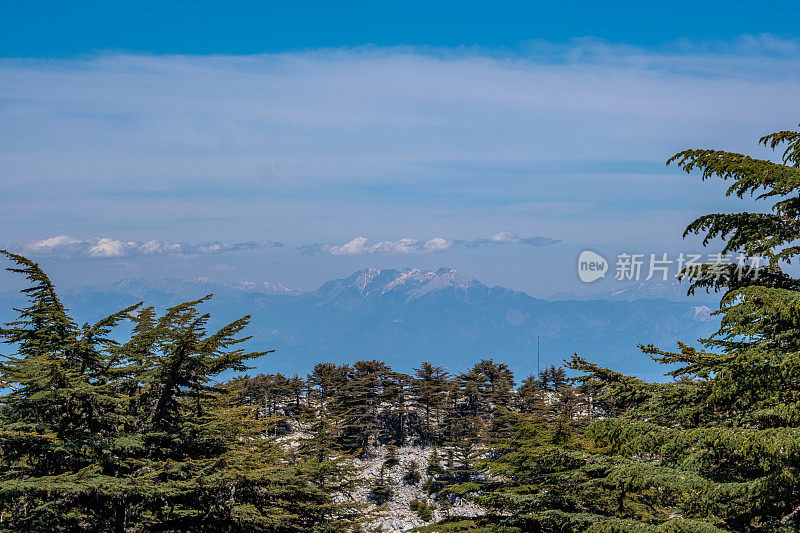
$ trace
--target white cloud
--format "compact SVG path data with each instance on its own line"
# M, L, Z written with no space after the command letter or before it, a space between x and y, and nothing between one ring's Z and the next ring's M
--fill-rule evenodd
M249 56L167 56L106 54L67 60L0 59L0 166L3 170L0 197L16 199L4 205L0 225L15 225L15 241L63 233L57 224L69 219L71 232L90 235L99 228L181 224L181 231L200 241L212 222L218 235L266 234L273 228L286 228L285 238L300 242L362 234L419 235L479 234L522 217L531 222L517 231L558 232L566 238L607 242L665 231L667 216L635 217L620 206L663 213L678 206L697 213L697 203L718 197L711 184L695 196L679 185L691 179L663 166L666 157L685 147L720 147L762 155L753 141L762 133L795 127L800 107L800 48L797 41L755 36L732 42L651 51L586 40L566 45L533 44L527 50L504 56L475 49L370 48L303 51ZM553 208L558 202L590 207L571 216ZM643 162L660 169L643 176L630 171ZM626 167L623 171L597 171L603 161ZM174 253L152 245L149 254ZM589 216L603 224L586 223Z
M380 241L370 244L369 239L362 237L357 237L343 244L319 243L297 247L302 253L311 255L316 254L338 256L383 255L419 254L441 252L457 247L474 248L485 245L522 244L527 245L544 246L558 243L560 240L543 237L520 238L515 232L500 232L488 239L482 238L469 241L465 240L453 240L440 237L436 237L423 241L408 237L393 241Z
M220 241L193 243L153 240L145 241L124 241L106 237L87 239L77 239L63 234L24 245L25 251L30 254L59 255L92 258L96 259L147 256L217 254L228 252L255 250L284 246L280 241L251 241L231 243ZM490 238L463 240L435 237L425 240L406 237L394 241L386 240L371 242L368 238L360 236L342 244L330 243L318 243L296 246L297 251L309 255L351 256L374 255L403 255L437 253L447 251L456 247L473 248L489 245L522 244L542 246L558 243L559 240L543 237L520 238L515 232L498 232Z
M73 245L81 242L80 240L64 235L60 235L38 241L28 246L32 249L49 249Z
M403 238L397 241L382 241L377 243L370 248L370 252L378 254L405 254L418 253L418 250L422 250L422 243L413 238Z
M181 247L181 243L170 243L152 240L143 244L139 247L139 251L143 254L148 255L158 255L172 253L180 253Z
M518 235L514 232L505 231L496 234L491 237L491 241L502 244L507 243L516 243L520 241Z
M435 252L444 251L449 250L452 246L453 242L439 237L435 237L425 242L422 246L426 251Z
M311 254L318 253L329 255L338 256L379 255L410 254L428 253L449 250L452 246L452 241L440 237L436 237L425 241L421 241L411 238L403 238L396 241L380 241L369 245L369 239L362 237L357 237L342 245L318 244L298 247L302 252Z
M346 256L355 255L363 255L367 249L366 243L368 242L368 239L362 237L358 237L340 246L332 246L327 250L330 255Z
M252 250L275 247L281 247L282 243L274 241L253 241L230 243L217 241L193 244L189 243L151 240L146 242L138 241L122 241L107 237L88 239L78 239L64 235L60 235L31 243L24 246L26 252L34 254L50 254L87 257L92 258L110 258L161 255L185 255L214 254L233 251Z
M92 257L96 257L100 258L105 257L121 257L126 255L126 244L127 244L130 249L136 245L133 243L125 243L108 238L99 238L95 244L89 246L88 251L88 255Z

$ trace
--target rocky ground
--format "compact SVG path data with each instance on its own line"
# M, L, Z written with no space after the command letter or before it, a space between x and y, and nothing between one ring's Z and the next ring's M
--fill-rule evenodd
M459 499L446 506L434 501L422 487L427 477L426 473L432 449L415 446L398 447L398 463L390 467L383 467L386 460L387 447L383 446L373 450L373 456L365 460L355 459L356 465L362 469L364 485L355 492L354 497L360 501L368 502L381 517L365 525L365 529L383 532L396 532L409 531L416 527L423 526L454 515L463 516L478 516L484 513L482 509L463 499ZM384 483L393 491L391 497L380 506L370 502L370 494L372 486L380 479L382 466ZM423 520L412 507L412 501L422 502L433 509L431 520ZM404 477L415 461L421 477L416 483L409 483Z

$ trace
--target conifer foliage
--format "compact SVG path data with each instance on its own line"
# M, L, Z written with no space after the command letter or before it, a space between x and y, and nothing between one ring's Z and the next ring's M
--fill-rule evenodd
M533 419L522 417L512 440L497 447L497 456L487 467L506 481L485 484L479 498L506 516L493 523L528 531L797 531L800 527L800 290L800 281L785 270L800 250L800 132L783 131L762 137L761 143L774 149L784 147L781 163L718 150L686 150L669 159L687 172L701 170L703 180L716 176L731 182L726 194L773 202L769 211L712 214L700 217L688 226L685 233L701 235L707 245L720 238L724 244L721 253L732 258L728 264L712 263L686 269L681 276L690 281L690 290L721 290L721 329L710 338L702 340L702 350L679 342L679 351L672 353L650 345L641 347L644 353L663 363L674 364L670 383L649 383L597 366L575 355L569 366L582 373L580 390L593 392L606 415L589 426L580 438L554 439L551 426L537 427Z
M32 286L23 290L29 305L17 310L20 318L0 328L0 335L10 352L0 364L3 391L0 406L0 530L39 531L267 531L342 530L354 516L354 507L333 502L334 487L319 484L323 472L330 478L344 466L293 454L268 437L267 421L254 419L246 407L237 407L234 398L212 380L222 372L244 370L246 362L269 352L247 352L239 346L248 338L239 336L250 317L239 319L214 332L207 331L208 316L197 309L206 298L172 307L159 317L153 308L134 305L91 325L78 326L61 303L49 278L35 263L19 255L3 252L15 265L8 270L25 276ZM125 319L134 324L130 338L123 344L110 336L113 327Z

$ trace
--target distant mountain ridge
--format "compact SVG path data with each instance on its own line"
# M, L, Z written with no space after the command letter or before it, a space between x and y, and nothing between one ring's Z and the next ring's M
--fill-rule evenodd
M450 289L467 292L471 289L486 287L482 283L461 273L455 269L443 268L436 271L427 271L416 268L409 268L401 270L389 269L382 270L369 268L357 272L347 278L328 281L311 294L319 296L330 297L339 295L352 290L358 291L362 297L381 295L391 292L395 294L403 294L410 301L435 291Z
M79 292L85 289L100 289L108 291L118 291L130 294L143 294L149 291L157 290L180 291L194 291L198 288L204 287L217 290L222 289L226 291L231 290L253 292L265 294L299 294L303 293L298 289L288 287L279 282L271 281L241 281L233 283L221 283L207 277L197 277L188 279L174 278L167 278L155 280L135 279L126 279L108 284L97 286L91 285L70 290L73 292Z
M688 295L689 283L674 279L665 281L660 280L654 281L644 281L633 284L610 288L580 296L570 292L561 292L553 295L548 299L555 300L580 300L584 301L593 300L631 301L641 299L651 299L662 298L677 301L683 301L696 300L704 303L719 302L719 294L709 293L699 289L694 295Z
M689 300L675 301L646 295L632 299L616 293L607 299L545 301L501 286L490 287L454 269L444 268L434 271L414 269L362 269L345 278L330 280L311 292L303 292L272 282L223 284L202 277L191 280L126 280L112 284L62 291L65 304L80 322L95 320L138 301L163 308L212 293L216 296L202 306L211 313L216 326L249 313L252 317L250 345L257 348L276 348L276 353L260 363L258 370L305 373L320 361L347 363L362 359L381 359L400 371L410 371L425 360L456 370L465 369L478 359L490 357L508 363L520 378L536 370L536 336L541 338L542 364L558 364L574 352L606 366L655 380L665 371L640 354L635 345L652 343L671 350L677 340L691 343L716 331L717 319L709 315L710 308ZM21 303L18 294L0 294L0 320L12 319L10 308Z

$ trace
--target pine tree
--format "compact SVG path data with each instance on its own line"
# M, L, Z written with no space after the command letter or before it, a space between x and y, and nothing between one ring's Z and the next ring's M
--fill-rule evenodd
M508 407L511 399L511 392L515 385L513 374L506 363L496 363L491 359L483 359L474 366L471 372L482 377L483 383L480 387L483 395L489 402L493 408L498 407Z
M439 442L441 438L440 423L440 411L446 400L449 375L442 367L436 366L428 362L423 362L418 369L415 369L415 378L412 383L413 402L417 411L421 413L422 422L420 430L422 441L426 443Z
M523 380L518 392L518 407L520 411L530 413L540 413L544 411L546 407L545 400L545 394L540 381L535 375L531 375Z
M3 252L16 265L8 270L24 275L33 285L23 291L29 302L15 321L0 329L0 337L15 353L3 357L0 374L4 388L0 404L0 529L22 531L339 531L357 521L356 507L335 502L333 496L348 485L346 470L336 463L310 460L293 453L265 436L267 423L250 415L253 409L212 380L222 372L246 370L245 362L269 352L247 352L239 347L247 338L238 337L250 317L239 319L211 334L205 330L209 317L196 309L206 298L172 307L159 317L151 307L131 306L93 325L77 327L58 298L53 285L37 264L19 255ZM124 345L111 340L110 331L123 318L135 322L131 337Z
M800 526L800 414L800 282L785 269L800 251L800 133L784 131L762 137L761 143L774 149L785 144L781 163L718 150L686 150L669 159L688 172L700 169L703 180L715 176L732 182L726 194L773 201L771 211L705 215L692 222L684 233L701 235L706 245L722 240L721 254L735 256L730 264L712 263L684 270L682 276L690 281L690 290L721 290L720 331L702 342L702 349L680 343L678 352L668 352L651 345L640 347L659 362L680 366L668 373L673 382L651 383L597 366L575 355L569 367L581 372L584 389L599 392L597 399L611 416L594 422L581 437L568 422L538 427L536 421L519 420L517 436L501 446L486 467L505 482L483 486L477 496L482 503L506 515L488 522L529 531L796 531ZM756 268L753 257L764 257L763 268Z
M342 442L347 451L365 456L369 453L371 443L375 442L381 429L380 416L381 404L384 398L384 387L391 374L391 369L383 362L374 360L370 361L359 361L354 364L348 380L339 392L339 401L343 414L343 427Z

